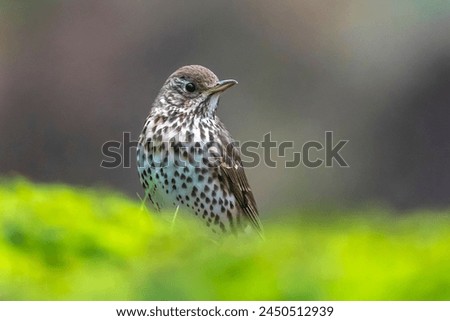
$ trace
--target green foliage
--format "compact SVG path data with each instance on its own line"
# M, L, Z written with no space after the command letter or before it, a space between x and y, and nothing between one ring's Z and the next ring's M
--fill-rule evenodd
M322 211L308 211L284 215L284 221L265 222L267 240L263 242L251 237L240 239L229 237L220 242L214 241L195 223L181 214L172 230L169 222L159 215L152 215L140 210L140 203L111 192L80 189L62 185L48 185L34 184L22 179L0 182L0 299L7 300L450 300L450 216L446 213L415 213L398 217L381 210L326 213Z

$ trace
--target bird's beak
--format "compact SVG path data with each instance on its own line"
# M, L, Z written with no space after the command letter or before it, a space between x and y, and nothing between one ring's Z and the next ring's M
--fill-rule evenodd
M222 92L231 87L234 85L238 84L239 83L235 80L231 79L226 79L228 80L223 80L219 81L216 85L209 90L210 94L216 93L218 92Z

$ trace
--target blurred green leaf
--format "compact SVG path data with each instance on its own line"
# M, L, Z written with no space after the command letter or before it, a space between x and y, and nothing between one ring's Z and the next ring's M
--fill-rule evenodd
M189 217L179 217L173 232L163 216L141 211L139 202L130 200L115 192L76 188L64 185L36 184L20 178L0 181L0 299L5 300L446 300L450 299L450 217L448 212L417 212L399 217L385 210L342 211L327 215L319 210L290 213L278 222L266 222L267 241L263 242L251 237L239 238L229 237L219 242L215 241Z

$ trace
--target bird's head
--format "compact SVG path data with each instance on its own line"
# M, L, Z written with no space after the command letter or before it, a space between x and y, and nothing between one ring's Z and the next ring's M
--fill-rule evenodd
M237 83L237 81L232 79L223 80L219 80L217 76L210 70L200 65L191 65L182 67L177 70L167 79L158 96L154 104L161 108L168 108L177 112L184 113L189 113L194 112L206 116L214 116L218 103L220 95L224 91Z

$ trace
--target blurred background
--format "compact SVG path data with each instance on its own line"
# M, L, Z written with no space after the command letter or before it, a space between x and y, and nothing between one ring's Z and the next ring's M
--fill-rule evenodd
M350 166L312 169L304 167L285 169L281 158L276 169L263 164L246 170L262 213L277 209L323 205L349 207L365 205L387 206L399 209L431 208L444 209L450 205L450 1L286 1L280 2L258 1L89 1L1 1L0 6L0 176L22 175L36 181L61 182L83 186L108 186L124 192L137 200L136 192L142 193L135 167L134 149L131 155L131 168L104 169L99 166L103 158L100 147L109 140L121 141L123 132L131 132L132 139L137 139L154 98L168 75L184 64L201 64L211 69L221 78L235 78L240 83L223 96L218 114L237 141L261 140L268 131L276 141L294 141L296 151L300 151L303 143L312 140L324 141L325 131L333 131L336 140L346 139L350 141L340 152Z
M0 300L211 300L449 300L450 294L450 55L450 1L429 0L365 1L282 1L66 0L0 0ZM201 64L213 70L221 79L234 78L240 82L223 96L217 113L237 141L261 141L269 131L275 142L292 141L296 146L283 157L272 156L278 163L273 169L263 163L247 170L266 231L266 242L248 238L226 238L217 246L187 218L172 226L162 215L147 215L136 193L143 194L135 166L135 149L129 154L130 168L102 169L102 144L121 140L126 132L136 141L154 99L166 78L179 67L188 64ZM324 142L326 131L334 132L334 141L349 140L340 153L350 167L285 168L284 163L308 141ZM324 157L319 151L310 156Z

